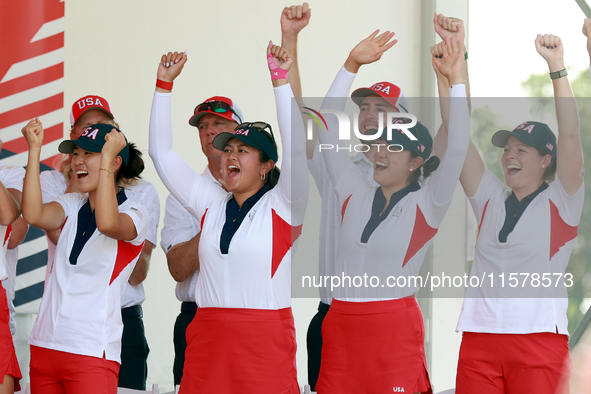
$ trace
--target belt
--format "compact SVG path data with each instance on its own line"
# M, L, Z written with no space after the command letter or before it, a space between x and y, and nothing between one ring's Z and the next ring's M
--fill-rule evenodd
M143 317L143 313L141 305L137 305L133 306L124 308L121 309L121 314L123 319L134 317Z
M318 308L318 312L325 313L329 312L330 304L323 303L322 300L319 304Z
M182 302L181 307L181 312L190 313L195 314L197 310L197 304L194 302Z

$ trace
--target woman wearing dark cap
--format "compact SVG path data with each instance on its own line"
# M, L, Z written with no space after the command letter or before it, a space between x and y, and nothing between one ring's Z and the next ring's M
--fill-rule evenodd
M308 189L305 150L305 134L298 115L294 122L298 129L291 131L291 89L287 81L287 74L292 62L291 56L283 49L270 44L267 51L277 106L277 114L282 138L283 156L281 177L276 165L279 156L270 125L262 122L241 124L233 133L221 133L213 140L213 146L223 151L221 162L223 183L227 192L211 181L198 175L179 158L172 149L172 130L170 108L172 82L180 73L187 59L186 54L172 53L163 56L159 65L157 87L154 97L150 125L150 154L160 177L168 189L183 206L201 222L201 233L199 251L200 271L195 296L198 307L195 318L187 329L187 348L180 393L242 393L299 394L295 363L296 342L293 316L291 310L291 261L292 247L300 233L307 203Z
M431 392L431 387L427 371L422 313L414 297L418 289L417 282L411 283L410 278L417 276L427 250L450 204L461 170L468 145L469 119L464 82L461 76L463 53L456 42L450 39L442 59L435 59L435 66L453 82L449 92L456 98L451 101L449 144L451 149L444 155L438 169L439 159L431 156L433 141L426 127L419 123L411 127L400 120L399 128L389 131L387 127L372 144L370 159L374 166L374 179L380 186L372 186L363 174L351 161L345 150L322 149L323 157L341 208L342 217L335 273L343 277L343 284L334 291L333 302L323 324L323 352L319 379L316 388L319 393L352 393ZM326 97L346 97L352 81L338 77ZM318 131L319 139L324 144L338 145L337 130L329 122L327 130ZM344 64L348 72L356 71L360 65L374 62L376 58L359 56L356 60L351 58ZM355 283L356 278L370 278L363 284ZM357 63L353 71L347 67L353 60ZM379 130L368 130L365 135L377 134ZM345 282L347 277L352 278L352 283Z
M80 193L63 194L53 202L43 204L39 177L40 155L44 132L39 118L29 122L22 130L29 146L28 165L24 181L22 210L24 219L30 224L44 230L62 229L57 245L53 265L49 266L39 313L30 337L31 353L30 373L32 393L66 393L71 394L96 393L115 394L117 390L122 335L121 298L129 277L141 252L148 226L149 214L144 207L127 199L123 190L116 187L120 178L137 178L143 169L141 153L128 144L122 132L110 125L98 124L87 127L77 139L61 142L59 152L72 154L71 167Z
M483 287L471 287L467 289L457 329L463 333L458 366L456 393L501 393L522 392L555 393L560 381L568 381L570 366L567 313L568 299L566 287L573 281L565 272L576 238L584 200L583 163L577 107L564 68L562 43L559 37L550 35L538 36L535 41L537 51L548 63L553 84L559 134L558 139L546 124L530 121L520 124L512 131L500 130L492 136L492 144L504 149L501 160L506 186L488 170L475 146L471 142L460 180L473 208L479 227L479 231L471 276L488 275Z

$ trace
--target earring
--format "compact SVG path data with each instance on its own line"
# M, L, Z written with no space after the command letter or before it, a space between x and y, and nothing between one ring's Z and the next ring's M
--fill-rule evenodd
M413 170L411 167L410 169L411 173Z
M542 167L543 168L545 168L544 164Z
M262 173L264 174L260 176L261 180L263 180L263 182L266 178L266 173Z

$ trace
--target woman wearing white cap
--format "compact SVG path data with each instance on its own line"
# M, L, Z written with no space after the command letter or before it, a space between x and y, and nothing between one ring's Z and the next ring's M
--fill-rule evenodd
M443 60L434 59L435 66L452 80L451 95L458 98L451 101L449 145L451 150L442 157L440 168L436 171L439 160L431 155L433 141L426 127L419 123L412 127L400 123L400 128L389 131L367 130L366 136L379 133L377 140L368 142L373 145L370 157L374 167L374 179L380 186L372 186L361 171L350 160L346 150L322 149L323 157L341 208L342 218L335 271L343 280L343 285L334 291L332 304L323 324L323 352L319 379L316 388L318 393L357 392L385 393L398 392L431 392L424 348L424 329L421 311L414 297L418 289L417 284L396 282L396 278L409 278L417 276L427 250L450 204L468 146L469 120L465 89L461 74L464 53L454 40L449 40ZM342 100L347 94L356 72L360 66L378 60L392 35L376 37L375 33L366 40L375 41L360 53L356 47L345 64L349 77L341 76L333 83L323 106L331 107L330 97ZM319 131L319 139L324 144L338 145L337 130L328 120L328 130ZM355 279L369 277L364 285ZM353 278L349 285L344 279L348 277Z
M520 392L555 393L560 381L568 381L570 366L567 314L568 298L566 289L573 280L565 272L576 238L584 200L583 158L579 132L579 120L576 104L564 68L562 43L559 37L551 35L538 35L535 41L537 51L548 63L553 84L559 133L558 140L546 124L532 121L521 123L513 131L501 130L492 136L492 144L503 149L501 162L507 188L485 165L476 147L471 142L460 180L473 208L479 227L479 232L471 276L486 277L482 287L468 286L457 328L463 335L458 366L456 393L503 393Z
M187 59L186 54L172 53L163 56L159 66L150 124L150 153L160 177L168 189L181 204L201 222L201 233L199 251L200 271L195 296L198 307L196 315L187 331L187 348L180 393L244 393L299 394L295 364L295 330L291 307L291 259L292 247L300 233L307 203L308 189L303 125L291 131L291 89L287 81L287 74L293 59L284 49L269 44L267 54L274 88L283 149L282 172L280 178L276 165L278 158L277 150L270 126L262 122L241 124L233 133L221 133L213 140L213 146L223 151L221 162L223 182L228 193L211 181L198 175L179 158L172 149L172 137L170 109L172 82L179 74ZM299 113L293 126L299 124Z
M117 187L117 182L122 178L137 178L144 168L140 152L128 144L122 133L111 125L97 124L87 127L77 139L62 142L59 147L61 153L72 153L71 167L80 192L61 195L53 202L43 204L39 177L40 155L44 133L40 119L33 119L22 130L29 146L28 164L23 189L23 217L30 224L44 230L62 229L57 245L53 265L49 267L43 296L37 318L30 337L31 353L30 373L32 393L48 394L63 393L73 394L94 393L115 394L117 390L123 324L121 320L121 297L129 277L141 252L148 226L149 214L144 207L127 199L123 190Z

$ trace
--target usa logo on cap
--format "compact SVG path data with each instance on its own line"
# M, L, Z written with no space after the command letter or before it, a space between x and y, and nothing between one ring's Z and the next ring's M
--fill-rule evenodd
M72 106L70 117L70 122L73 127L77 121L83 113L89 110L94 109L102 110L104 112L112 119L115 119L111 111L110 106L106 99L99 96L90 95L82 98L76 101Z

